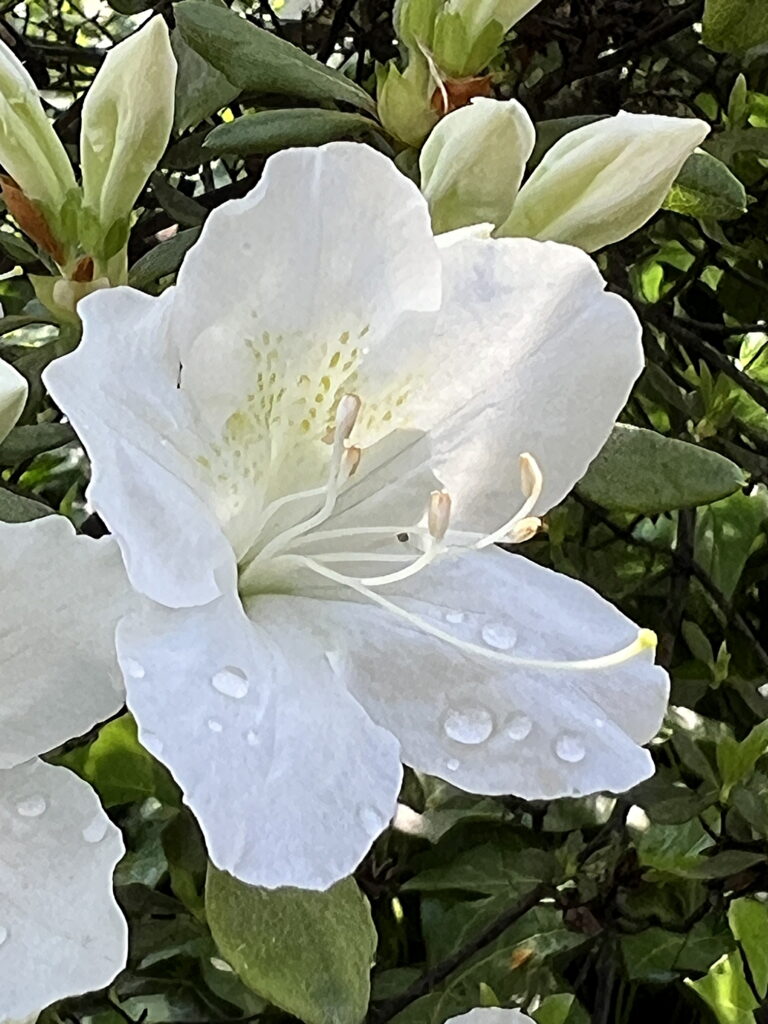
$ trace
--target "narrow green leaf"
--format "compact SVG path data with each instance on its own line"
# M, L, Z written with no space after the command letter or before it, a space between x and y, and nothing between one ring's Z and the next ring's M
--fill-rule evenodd
M377 940L368 905L353 879L344 879L325 892L286 888L271 890L247 885L211 865L206 883L206 909L211 930L220 952L252 990L308 1024L358 1024L366 1012L370 991L369 973Z
M371 135L379 126L369 118L356 114L323 109L298 109L267 110L246 115L226 124L218 125L206 138L204 148L216 154L227 153L245 156L252 155L269 155L285 148L296 146L316 146L339 139L361 139Z
M698 516L694 547L695 560L728 599L733 595L752 549L768 526L768 490L761 485L750 494L735 494L704 509Z
M602 450L591 464L578 489L585 497L610 510L649 514L712 503L738 490L744 484L744 475L737 465L720 455L695 445L669 438L647 429L617 424Z
M768 721L764 721L755 726L743 741L739 742L727 736L717 745L717 760L723 787L722 795L725 800L734 785L746 779L753 771L757 762L768 750Z
M199 235L201 229L196 227L181 231L170 240L160 243L143 256L134 264L129 273L129 282L133 288L145 289L161 278L176 272L179 268L184 256Z
M177 133L195 125L230 103L239 95L240 89L189 46L176 27L171 34L171 41L178 68L175 93L174 126Z
M230 10L198 0L184 0L174 7L176 23L184 39L196 52L240 89L255 93L300 96L311 100L342 102L375 113L375 105L367 93L341 73L319 62L288 42L248 22Z

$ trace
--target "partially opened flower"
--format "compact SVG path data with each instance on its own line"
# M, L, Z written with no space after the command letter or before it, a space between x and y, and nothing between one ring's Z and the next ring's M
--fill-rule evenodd
M602 445L642 366L638 323L628 304L609 294L591 260L575 249L537 242L449 236L436 244L424 199L386 158L353 143L273 156L257 189L212 214L173 287L156 299L124 288L96 294L83 303L85 334L80 349L49 366L46 382L86 443L94 464L90 498L119 540L133 584L152 600L118 627L118 651L142 740L170 767L200 820L213 862L254 884L324 887L351 870L392 815L401 779L400 760L471 791L539 798L630 787L653 771L645 744L660 725L667 693L666 675L652 665L652 640L589 588L494 545L531 536L541 514L564 497Z
M120 833L108 819L92 789L65 768L48 765L36 756L87 730L122 707L123 691L114 651L114 630L117 619L130 607L131 597L117 548L112 540L96 541L77 536L63 517L51 516L27 524L0 524L0 563L2 623L0 634L0 965L0 1022L32 1018L57 999L105 987L126 963L127 926L112 893L112 871L124 851Z

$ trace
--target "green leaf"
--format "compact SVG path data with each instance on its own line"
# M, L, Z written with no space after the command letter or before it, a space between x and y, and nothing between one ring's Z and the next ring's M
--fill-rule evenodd
M650 514L711 503L738 490L744 484L744 474L737 465L720 455L698 446L663 436L651 430L625 425L617 425L578 486L580 493L608 510Z
M753 771L757 762L768 750L768 721L764 721L755 726L744 740L740 742L729 736L725 736L717 746L717 761L722 781L722 797L726 800L734 785L746 779Z
M727 933L713 933L710 923L700 920L691 929L684 932L674 932L658 927L652 927L636 934L622 936L620 940L628 978L632 980L660 981L669 980L666 976L678 972L691 970L704 972L731 946L730 937Z
M193 126L229 104L239 95L240 89L189 46L176 27L171 34L171 43L178 67L175 92L174 127L177 132L181 132Z
M2 488L0 488L0 522L15 523L27 522L53 513L53 509L46 505L33 499Z
M740 955L735 951L717 961L702 980L692 981L686 978L686 983L708 1004L719 1024L755 1024L754 1012L759 1005L746 979Z
M725 220L737 219L747 210L747 195L743 185L721 160L705 152L691 154L685 163L664 202L663 207L668 210L692 217Z
M757 992L761 999L765 999L768 989L768 905L750 897L744 897L732 901L728 911L728 920L734 936L744 951Z
M41 453L61 446L75 440L76 436L73 429L69 424L52 422L15 427L0 445L0 466L14 466Z
M129 273L129 282L132 287L143 290L160 279L177 271L187 251L197 239L201 228L195 227L180 232L171 239L160 243L140 258L132 267Z
M127 714L108 723L102 727L97 738L90 747L81 762L75 760L71 765L84 779L92 784L106 807L110 807L155 796L165 803L177 803L175 785L167 771L139 744L136 724L131 715Z
M589 1016L585 1010L577 1001L575 995L568 993L559 993L545 997L538 1008L532 1015L537 1024L589 1024Z
M231 122L217 126L206 138L204 148L216 154L229 153L243 156L254 155L268 155L285 148L296 146L318 146L337 139L360 139L371 135L379 126L369 118L362 115L323 109L299 109L266 110L243 116Z
M302 97L320 102L342 102L375 113L375 105L367 93L341 73L319 62L288 42L248 22L232 11L197 0L185 0L174 7L176 23L184 39L196 52L240 89L259 94L276 94Z
M206 908L211 931L223 957L254 992L309 1024L358 1024L366 1012L370 991L369 973L377 939L367 902L352 878L344 879L325 892L286 888L271 890L247 885L211 865L206 886Z
M506 894L513 898L528 891L541 881L550 881L554 875L555 865L551 853L527 846L520 840L510 840L506 842L486 843L458 853L447 863L421 871L402 885L402 891L413 890L427 892L463 890L491 895ZM433 861L439 854L439 850L428 856Z
M694 547L695 560L727 598L732 598L753 547L764 532L768 521L768 490L763 486L758 486L749 495L737 493L702 510L697 519Z
M703 28L702 37L704 44L713 50L741 54L754 47L768 41L768 6L761 0L706 0L703 18Z

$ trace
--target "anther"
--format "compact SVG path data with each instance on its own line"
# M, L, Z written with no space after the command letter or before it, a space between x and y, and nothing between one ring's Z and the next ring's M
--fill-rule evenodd
M430 496L430 500L428 508L428 530L432 538L437 541L442 541L448 529L451 512L451 497L446 491L433 491Z
M513 525L507 537L507 542L513 544L521 544L533 538L542 526L542 522L539 517L531 516L523 519Z
M336 413L335 426L335 441L346 441L349 437L357 420L361 406L361 400L356 394L344 394L339 401Z
M528 498L535 496L537 499L541 492L543 485L543 476L540 468L534 457L529 453L523 453L520 457L520 466L521 488L525 497Z
M345 481L351 478L356 472L361 461L362 451L359 446L354 445L345 449L342 458L339 474L340 481Z

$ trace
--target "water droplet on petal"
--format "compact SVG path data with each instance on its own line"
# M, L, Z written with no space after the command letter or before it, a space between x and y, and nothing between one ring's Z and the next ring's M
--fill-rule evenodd
M18 802L17 807L17 813L23 817L33 818L41 815L45 812L47 805L45 798L40 795L35 795L24 799Z
M601 729L605 726L606 722L605 718L599 716L594 718L594 724L596 728Z
M506 624L499 622L494 622L483 625L481 632L483 641L490 647L500 650L509 650L514 646L517 640L517 635L516 631Z
M137 679L143 679L146 673L143 665L142 665L136 660L132 658L124 658L122 664L124 671L129 677Z
M555 752L557 757L561 760L570 763L578 763L585 757L586 749L582 738L577 734L570 732L563 732L557 738L555 742Z
M1 925L0 926L0 946L2 946L7 940L9 936L9 932L7 928Z
M372 835L377 835L382 831L385 826L380 813L375 807L363 804L357 808L356 816L363 830Z
M234 666L226 666L212 676L211 683L218 692L226 696L236 699L241 699L245 697L250 689L246 674L241 669Z
M257 733L253 729L249 729L246 734L246 741L249 745L253 747L257 746L259 742L259 738Z
M94 844L101 842L106 835L108 827L108 820L102 815L97 815L82 831L82 837L87 843Z
M446 761L446 767L449 771L453 772L457 770L460 766L459 759L451 758Z
M462 623L465 619L465 613L458 611L450 611L445 614L445 620L449 623L454 624L458 624Z
M531 731L533 726L531 719L524 713L518 712L510 715L506 720L504 728L507 736L514 741L520 741L527 738Z
M480 706L475 708L450 709L443 718L443 728L447 736L451 739L462 744L473 745L480 744L490 737L494 728L494 722L490 712Z
M210 718L207 722L208 729L215 733L221 733L223 729L222 723L216 719Z

